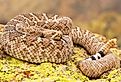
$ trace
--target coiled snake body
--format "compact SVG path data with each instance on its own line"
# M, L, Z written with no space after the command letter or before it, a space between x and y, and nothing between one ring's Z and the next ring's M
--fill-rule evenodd
M111 48L116 47L116 39L112 39L108 41L102 41L94 35L95 34L87 30L82 29L78 27L74 26L71 19L67 17L59 17L58 15L52 16L50 16L50 17L45 14L30 13L26 14L22 14L17 16L12 19L6 24L3 32L1 35L0 41L1 45L1 49L2 49L8 54L13 57L26 61L33 63L51 62L58 63L62 63L68 61L71 57L73 53L73 43L81 45L86 48L86 49L90 54L94 55L78 64L81 71L86 75L90 77L97 77L104 72L111 69L113 67L117 67L117 63L118 59L112 55L110 55L107 57L105 58L113 59L109 61L111 61L116 64L110 65L109 63L109 67L106 67L107 69L98 73L94 75L90 74L90 67L88 68L87 69L88 65L92 65L89 63L93 61L98 61L98 59L102 61L101 57L102 57L108 53L110 49ZM98 66L97 68L99 68L104 67L102 63L102 66ZM93 62L93 65L96 65L99 63L95 63ZM106 60L104 57L103 61ZM95 55L92 54L97 54ZM85 62L86 60L86 64Z

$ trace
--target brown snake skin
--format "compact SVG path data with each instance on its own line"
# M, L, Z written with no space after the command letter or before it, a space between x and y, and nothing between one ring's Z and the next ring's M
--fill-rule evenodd
M89 60L80 61L79 64L79 68L82 72L82 73L91 78L97 78L98 77L103 73L112 69L113 68L120 68L120 60L115 56L111 54L113 53L110 53L104 57L100 59L91 61Z
M8 54L13 57L26 61L33 63L51 62L58 63L62 63L68 61L71 57L73 53L73 43L76 44L82 45L91 55L95 54L101 51L105 54L107 54L110 50L110 48L116 47L116 39L112 39L104 42L95 36L95 34L87 30L82 29L78 27L74 26L71 19L67 17L61 17L57 15L52 16L48 16L45 14L30 13L26 14L22 14L17 16L12 19L6 24L3 32L0 38L1 48L2 49ZM92 75L89 73L86 72L88 71L84 69L86 66L84 68L83 62L79 62L79 64L81 71L83 71L84 74L90 77L94 77L99 76L96 74L97 75ZM118 61L115 57L111 60L115 60L111 62L117 63L114 61ZM108 66L110 67L106 69L109 70L113 67L116 67L114 66ZM108 58L112 58L114 56L110 54ZM104 71L100 71L102 72L97 74L101 75L105 70ZM85 65L87 64L87 68L89 64L86 63ZM101 67L103 67L106 65L104 64L105 65ZM104 57L107 58L107 57L108 56ZM108 63L109 62L105 63L108 64ZM83 60L86 61L88 60ZM93 64L96 65L98 64Z

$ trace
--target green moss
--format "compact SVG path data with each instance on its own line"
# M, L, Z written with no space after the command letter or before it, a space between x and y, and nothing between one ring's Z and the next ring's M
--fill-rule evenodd
M85 53L85 50L81 48L75 47L74 51L75 53L73 57L72 55L72 60L68 61L65 65L63 64L46 63L41 63L40 65L32 64L18 60L14 58L9 57L1 59L0 60L0 81L7 82L13 81L18 82L16 81L35 82L55 82L53 81L60 82L91 82L107 82L111 81L112 82L116 82L121 81L121 70L119 69L111 71L110 71L108 75L105 75L105 77L100 77L102 78L94 80L89 80L89 78L83 75L80 71L76 66L75 63L79 60L81 60L88 56L88 55L83 53Z
M78 60L75 59L78 59L75 55L78 56L80 55L78 53L82 51L78 49L80 48L75 48L76 54L73 56L73 60L76 60L72 62L73 61L68 61L66 65L62 64L46 63L41 63L40 65L32 64L18 60L14 58L9 57L1 59L0 60L0 81L24 81L28 82L41 81L49 82L49 81L66 82L73 82L71 81L76 82L77 80L80 81L88 81L89 79L85 76L80 73L80 71L79 71L74 63Z

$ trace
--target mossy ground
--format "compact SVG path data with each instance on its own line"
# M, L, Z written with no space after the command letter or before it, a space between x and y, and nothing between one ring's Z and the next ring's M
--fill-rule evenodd
M82 60L84 58L88 56L85 51L81 48L75 47L74 50L75 53L73 57L72 55L72 60L68 61L66 64L62 64L46 63L42 63L38 65L34 64L29 64L31 63L21 61L11 57L7 57L7 58L0 59L0 81L3 82L111 82L120 82L121 80L121 69L115 69L104 74L98 79L93 79L91 80L87 77L82 74L76 66L75 64L78 60Z
M72 59L67 62L68 63L63 64L47 63L47 62L39 64L40 65L32 64L31 64L27 62L21 61L11 57L7 56L6 58L0 59L0 82L121 82L121 68L119 69L114 69L111 71L104 73L100 78L96 79L91 79L82 74L79 69L75 65L77 61L82 60L87 57L89 56L85 50L83 48L79 47L76 46L74 49L74 56L73 54ZM116 55L121 58L120 51L121 53L121 51L116 49L112 49L112 52ZM2 32L2 29L4 25L0 25L0 32Z

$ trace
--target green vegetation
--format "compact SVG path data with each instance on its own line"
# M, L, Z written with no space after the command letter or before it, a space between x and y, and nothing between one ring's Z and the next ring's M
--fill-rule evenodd
M117 82L121 81L121 69L116 69L103 74L100 79L93 80L95 79L89 80L89 78L83 75L77 68L75 64L78 60L81 60L89 55L83 53L86 51L81 48L79 48L75 47L74 51L75 53L71 60L69 61L65 64L61 64L47 63L41 63L40 65L32 64L18 60L14 58L9 57L1 59L0 60L0 81L5 82L11 82L9 81L18 82L86 82L109 82L109 81L113 82Z

